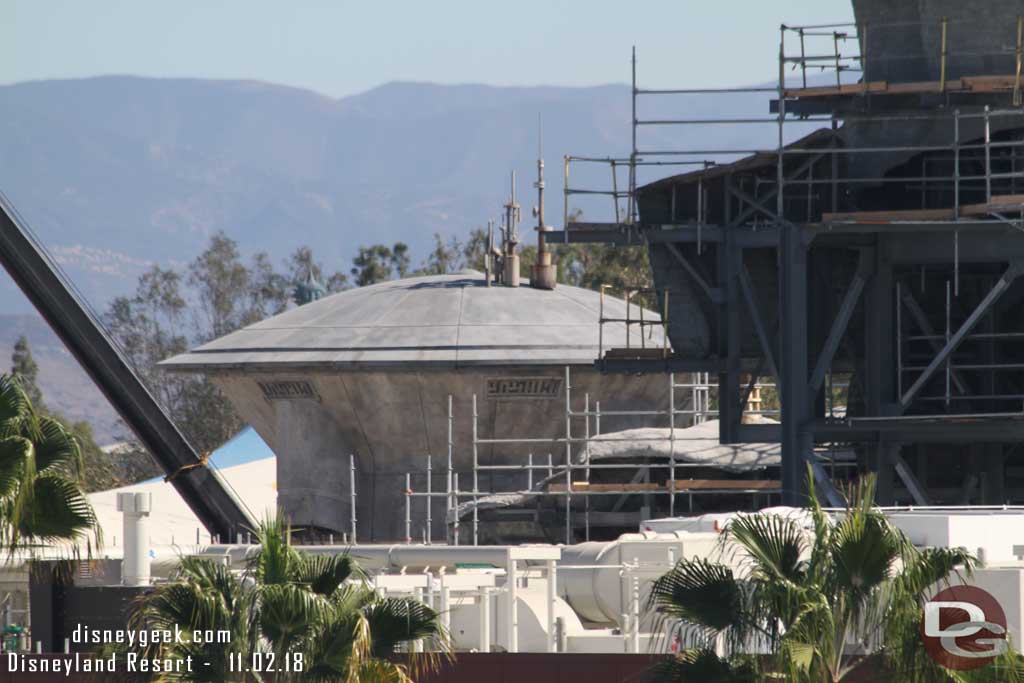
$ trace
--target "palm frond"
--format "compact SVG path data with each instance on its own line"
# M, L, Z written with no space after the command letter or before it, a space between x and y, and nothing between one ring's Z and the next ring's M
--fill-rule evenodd
M801 557L806 545L803 532L793 519L774 514L759 513L748 515L739 515L731 521L726 531L726 538L736 543L750 558L754 566L754 570L767 579L799 582L803 573Z
M283 651L303 637L323 616L328 605L324 599L301 586L290 584L272 584L259 587L259 618L261 631L276 651Z
M731 629L741 634L746 628L746 606L742 587L729 567L701 558L681 561L671 570L657 579L652 584L648 599L648 608L656 609L663 619L670 618L680 620L704 632L705 637Z
M362 573L352 558L346 554L338 555L310 555L302 554L294 569L294 581L307 585L315 593L325 596L331 596L338 587L351 578L363 578Z
M43 474L36 477L32 483L32 495L22 513L19 525L19 533L23 537L46 541L81 537L96 525L95 515L87 498L77 484L63 477L50 474Z
M285 584L294 578L294 571L299 559L298 552L288 543L288 529L285 524L283 517L280 513L273 516L269 516L260 522L254 531L261 550L250 563L250 569L262 585Z
M39 473L52 470L77 480L81 476L82 460L80 446L76 437L65 429L61 423L54 419L47 416L39 416L36 421L35 430L36 434L33 440L36 446L36 466Z
M25 468L24 463L31 458L34 446L31 441L20 436L11 436L0 440L0 499L7 499L16 493L21 483Z
M393 653L399 644L430 638L438 639L448 637L441 628L437 613L423 603L413 600L394 598L385 598L373 601L362 609L370 626L372 641L371 654L375 657L386 657Z
M32 406L27 396L14 376L7 374L0 374L0 438L20 433L23 421L32 414Z

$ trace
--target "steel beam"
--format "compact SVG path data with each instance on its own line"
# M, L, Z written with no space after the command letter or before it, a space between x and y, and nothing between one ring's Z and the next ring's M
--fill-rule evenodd
M773 347L760 313L761 311L749 272L744 264L739 270L739 280L743 296L747 304L755 330L761 346L764 360L770 373L781 386L781 380L773 351Z
M930 505L930 500L926 493L926 489L918 480L902 456L897 453L892 453L890 457L897 474L913 498L917 505L925 506Z
M1022 271L1020 262L1013 262L993 287L939 352L914 383L901 397L900 402L905 410L936 371L959 346L974 327L1009 287L1020 275Z
M972 421L958 420L910 422L868 421L851 425L820 420L815 420L812 426L815 443L841 442L862 443L876 443L884 437L898 443L915 443L970 444L978 442L1016 444L1024 440L1024 419L1001 419Z
M666 242L665 245L686 271L705 293L712 303L721 303L722 299L722 291L717 288L712 288L683 254L675 244L671 242Z
M773 220L777 219L777 214L765 208L765 204L777 196L777 188L773 187L765 196L757 199L730 185L729 192L742 201L750 205L741 211L735 220L729 221L728 226L737 226L742 224L745 220L758 211L762 211ZM822 154L811 157L803 162L787 176L787 179L793 179L806 172L826 155Z
M848 288L836 317L833 322L810 379L809 388L812 395L816 394L820 389L837 350L847 329L867 280L870 265L866 252L862 250L860 254L859 265Z
M739 272L742 261L742 248L737 246L731 238L731 231L726 231L726 240L718 246L719 284L724 296L719 308L718 354L726 360L724 370L719 375L719 435L721 443L732 443L736 441L738 429L742 421L741 389L740 384L742 324L739 279Z
M254 520L225 486L215 471L207 466L142 382L126 358L35 237L4 198L0 198L0 258L6 270L169 477L170 482L209 532L227 542L247 528L254 528Z
M594 368L600 372L613 374L618 373L636 374L655 373L662 374L676 372L704 372L717 373L722 371L725 367L725 360L715 357L703 358L670 357L665 359L613 358L597 359L594 363Z
M780 353L781 363L782 484L784 505L801 505L806 497L806 463L811 453L811 434L806 428L811 416L811 405L808 387L808 251L801 226L786 222L780 227L782 234L780 253L780 301L779 306L782 334Z
M908 287L903 289L902 302L924 335L932 336L937 334L929 322L925 314L911 292ZM952 369L951 378L958 390L962 394L970 394L969 389L958 371ZM933 349L936 353L940 351L942 346L937 339L930 339L929 342Z
M820 462L814 462L810 465L815 480L816 488L822 491L830 506L839 508L847 505L846 499L837 489L826 471Z

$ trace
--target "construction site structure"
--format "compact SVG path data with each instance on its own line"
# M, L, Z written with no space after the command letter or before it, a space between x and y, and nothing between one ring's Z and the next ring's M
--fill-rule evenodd
M494 284L479 272L469 270L458 273L396 280L341 292L264 320L161 363L163 370L207 374L278 456L278 500L293 524L318 538L349 531L354 522L361 541L399 541L407 537L402 511L405 472L423 470L424 457L433 456L436 464L451 456L453 476L461 475L463 490L474 471L473 462L510 468L488 472L488 490L502 491L518 485L517 471L525 463L528 447L510 440L526 435L549 440L563 434L564 367L570 366L577 391L573 411L583 410L583 392L601 401L608 414L601 424L608 432L648 426L654 418L643 414L665 404L666 382L655 375L602 375L592 364L601 346L665 349L663 324L653 312L638 314L637 305L601 293L564 285L552 290ZM445 536L443 501L437 499L430 515L433 538ZM613 319L642 318L648 325L618 325L603 332L595 322L602 315ZM433 473L432 491L445 491L449 474L442 465ZM352 464L358 480L353 516ZM477 437L495 441L474 447ZM477 421L471 420L475 394Z
M1024 26L1018 2L929 0L916 3L853 0L855 23L779 27L778 83L751 88L647 89L638 87L634 52L632 148L630 158L566 157L566 179L574 163L603 163L612 167L611 189L565 187L565 230L548 235L551 242L599 242L647 247L659 300L666 304L671 353L663 358L621 357L609 349L596 362L605 372L707 372L717 376L721 443L781 443L783 500L792 505L802 501L815 448L855 448L862 470L878 472L878 497L882 503L1001 503L1024 500L1024 465L1017 445L1024 434L1024 283L1024 110L1021 106ZM738 95L763 98L764 110L728 117L646 118L642 110L655 98L677 98L684 103ZM763 131L763 145L645 149L642 132L663 126L708 133L697 139L741 139L748 127ZM747 424L751 393L742 376L770 378L780 389L781 423ZM616 206L614 223L568 223L570 198L582 192L607 194ZM685 166L687 172L641 185L637 175L669 164ZM821 489L832 486L824 471L813 471ZM625 216L619 211L618 198L628 198ZM840 416L829 410L836 402L846 408ZM624 189L616 171L630 172Z

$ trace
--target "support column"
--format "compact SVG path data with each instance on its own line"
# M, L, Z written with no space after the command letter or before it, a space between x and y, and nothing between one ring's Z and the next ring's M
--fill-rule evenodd
M1006 503L1006 499L1004 479L1005 471L1005 456L1003 444L988 444L984 449L982 479L982 503L988 505L1000 505Z
M885 416L894 412L891 406L895 403L896 369L893 362L895 355L894 298L895 294L892 265L888 258L884 235L879 235L873 258L874 263L873 274L866 290L865 309L866 320L864 388L867 416ZM897 453L900 445L889 442L881 441L874 446L869 462L877 477L876 500L880 505L888 505L893 503L893 458L889 455L895 448Z
M801 226L789 223L780 226L781 235L779 255L780 261L780 310L782 338L780 353L782 388L781 396L782 468L783 503L787 505L801 505L806 497L806 462L811 452L812 442L810 430L811 404L808 382L808 305L807 296L808 274L808 251Z
M875 463L876 479L876 503L884 506L894 505L895 501L894 484L895 466L896 458L900 455L901 444L882 441L876 446L877 456Z
M730 229L723 232L724 239L719 245L719 286L723 293L718 336L718 352L720 357L726 359L725 372L719 374L719 423L721 443L735 443L738 439L739 426L742 418L740 375L740 351L742 330L741 321L741 306L739 273L742 262L742 248L735 243Z

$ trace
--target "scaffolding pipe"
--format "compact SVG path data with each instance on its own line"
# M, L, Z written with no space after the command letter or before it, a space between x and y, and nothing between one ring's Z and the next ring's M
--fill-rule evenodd
M351 541L354 545L357 541L357 518L356 495L356 474L355 457L353 453L349 455L350 464L350 527Z
M478 416L477 395L473 393L472 402L473 419L472 430L472 437L473 441L472 454L473 476L472 480L473 484L473 499L474 503L472 520L473 524L473 545L478 545L479 537L479 532L478 497L479 492L478 463Z
M404 492L405 504L405 543L410 545L412 541L411 532L411 496L412 492L411 483L411 475L407 472L405 476L405 488Z
M565 427L566 431L565 444L565 460L566 466L565 471L566 481L565 504L565 541L567 545L572 543L571 514L572 474L571 449L572 438L571 433L571 382L569 366L565 367L565 396L566 408Z
M452 510L453 472L453 420L453 399L451 394L449 394L447 404L447 418L448 422L447 439L447 460L446 483L446 515L445 520L446 540L450 542L450 537L447 521Z
M432 502L431 498L432 494L432 456L428 454L427 459L427 478L426 487L427 491L426 514L426 520L425 543L429 545L432 541Z

